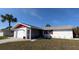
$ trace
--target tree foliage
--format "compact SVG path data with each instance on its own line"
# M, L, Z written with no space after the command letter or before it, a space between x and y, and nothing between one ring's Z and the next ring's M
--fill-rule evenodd
M51 27L51 25L50 24L46 24L45 27Z
M12 14L4 14L6 15L1 15L2 20L1 21L3 22L8 21L9 27L8 27L10 31L11 26L11 23L16 22L17 22L17 18L14 18Z
M79 27L75 27L77 28L73 28L75 29L73 30L75 35L75 37L79 37Z

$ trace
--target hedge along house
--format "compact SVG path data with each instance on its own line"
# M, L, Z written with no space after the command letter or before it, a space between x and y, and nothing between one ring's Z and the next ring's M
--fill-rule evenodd
M17 38L28 39L41 37L42 36L41 32L42 34L42 29L41 28L30 25L26 24L18 23L20 24L16 24L13 29L14 29L14 38Z
M42 37L43 38L61 38L72 39L73 37L73 28L75 27L70 26L66 26L52 27L47 27L41 28L34 26L26 24L18 23L20 24L16 24L13 29L14 29L14 38L20 38L29 39Z

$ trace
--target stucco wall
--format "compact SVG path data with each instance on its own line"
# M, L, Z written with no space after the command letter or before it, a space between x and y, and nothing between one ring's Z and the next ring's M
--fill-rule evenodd
M72 39L73 37L73 31L71 30L56 30L58 31L53 30L51 33L45 34L43 32L43 36L46 38L61 38Z

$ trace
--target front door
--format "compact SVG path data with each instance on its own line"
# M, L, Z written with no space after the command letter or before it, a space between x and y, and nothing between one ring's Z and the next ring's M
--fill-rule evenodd
M27 39L30 39L31 34L29 28L27 31Z

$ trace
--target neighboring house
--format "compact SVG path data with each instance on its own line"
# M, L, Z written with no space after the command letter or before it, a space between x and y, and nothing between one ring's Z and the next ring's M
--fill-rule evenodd
M73 37L73 28L75 28L71 26L67 26L53 27L47 27L41 28L30 25L26 24L18 23L20 24L16 24L13 28L14 32L14 38L22 38L26 39L37 38L41 38L39 37L46 38L61 38L72 39Z
M13 37L14 33L14 31L10 30L12 31L10 31L6 29L2 30L0 30L0 36L6 36Z
M0 36L4 36L3 33L4 33L1 29L0 31Z

